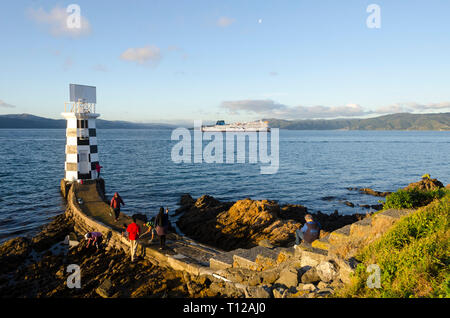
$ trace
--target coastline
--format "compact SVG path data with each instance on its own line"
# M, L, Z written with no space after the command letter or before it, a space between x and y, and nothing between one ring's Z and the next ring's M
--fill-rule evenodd
M107 214L91 215L93 205L99 210L106 205L105 184L102 179L82 185L72 184L69 189L65 182L60 183L62 194L67 197L67 210L45 226L39 234L30 239L19 237L8 241L0 246L0 265L7 270L0 275L0 296L5 297L102 297L106 298L151 297L162 298L171 297L284 298L296 297L307 298L328 297L348 282L357 265L351 257L340 255L343 244L356 239L361 241L379 235L380 224L387 228L415 210L389 210L365 216L314 215L323 222L326 231L311 245L293 245L293 233L301 224L301 220L307 212L307 208L297 205L278 206L275 201L246 199L235 202L222 202L205 195L195 200L189 195L181 196L177 226L194 231L184 236L170 232L168 239L168 250L158 251L156 242L140 241L138 251L139 260L133 264L129 260L129 243L120 233L120 228L111 224ZM100 231L106 237L105 248L100 250L84 248L83 234L91 230ZM80 265L83 284L81 288L68 288L69 274L66 267L71 264ZM210 228L214 218L217 231ZM130 219L127 215L121 215L122 221ZM197 222L201 227L192 227ZM232 236L236 239L225 239Z
M32 238L18 237L7 241L0 246L2 264L7 270L0 280L0 294L4 297L153 297L233 297L246 297L245 287L240 288L226 282L223 278L214 278L211 273L200 273L195 265L192 271L180 261L178 265L167 260L150 246L143 244L143 249L151 253L151 257L142 257L134 264L129 262L127 242L119 234L119 228L112 228L83 213L75 196L75 188L80 185L69 188L62 180L61 185L61 194L67 198L67 208L65 212L57 216L36 235ZM71 263L84 265L83 269L84 275L90 278L88 283L81 291L67 288L65 266ZM106 248L101 252L83 249L83 233L93 229L110 234ZM176 215L183 215L194 201L190 196L182 196ZM299 211L305 213L307 209L297 205L287 205L285 219ZM97 194L105 201L105 185L103 179L95 186ZM211 197L203 196L196 201L205 203L209 199L222 206L220 202ZM168 239L174 241L181 238L177 233L171 233ZM130 279L135 271L138 282L131 284ZM105 292L103 286L122 286ZM184 237L193 245L200 245L189 237ZM251 243L248 247L257 247L259 244ZM233 203L223 203L226 208ZM166 284L169 280L177 283ZM342 216L349 221L350 216ZM46 284L45 288L37 287ZM30 289L30 284L36 287Z

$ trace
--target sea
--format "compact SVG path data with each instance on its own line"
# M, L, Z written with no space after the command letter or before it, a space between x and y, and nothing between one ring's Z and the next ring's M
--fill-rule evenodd
M267 165L259 161L253 162L247 157L245 162L220 163L192 162L175 162L173 153L180 141L172 139L173 130L167 129L155 130L98 129L97 136L99 157L108 197L118 191L126 204L121 211L128 214L143 213L150 217L156 215L160 206L168 207L171 215L178 206L180 196L188 192L194 199L206 194L225 201L234 201L246 198L275 200L282 204L302 204L312 212L333 213L336 209L340 214L366 213L374 211L360 206L365 204L374 205L384 198L370 196L351 189L367 187L380 191L394 191L420 179L426 173L446 184L450 183L450 131L302 131L280 130L278 142L278 169L273 174L261 174L261 167ZM65 146L65 129L0 129L0 242L19 236L33 236L54 216L65 211L65 203L60 194L60 181L64 176ZM201 149L205 150L210 141L205 140ZM354 207L346 206L345 201L352 202ZM194 159L194 146L192 141L191 154ZM245 150L250 151L248 140ZM223 149L225 158L225 139Z

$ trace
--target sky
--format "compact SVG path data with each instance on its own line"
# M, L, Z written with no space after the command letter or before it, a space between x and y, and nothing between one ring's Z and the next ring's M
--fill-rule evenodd
M103 119L142 122L191 123L195 120L212 121L223 119L228 122L271 118L294 119L367 117L400 112L428 113L450 111L450 0L342 1L326 0L264 1L187 0L79 1L8 1L0 0L0 114L25 113L52 118L61 118L65 102L69 101L69 83L97 86L97 110ZM69 5L77 5L80 15L77 21L76 12Z

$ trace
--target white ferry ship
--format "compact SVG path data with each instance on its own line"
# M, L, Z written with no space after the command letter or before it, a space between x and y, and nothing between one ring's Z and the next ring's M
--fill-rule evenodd
M201 130L204 131L233 132L254 132L263 131L270 132L270 128L267 121L263 121L261 120L252 122L248 122L240 123L238 122L230 124L225 124L225 120L218 120L215 125L209 126L202 126Z

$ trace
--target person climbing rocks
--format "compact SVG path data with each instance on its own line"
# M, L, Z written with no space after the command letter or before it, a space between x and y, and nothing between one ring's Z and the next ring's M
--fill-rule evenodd
M151 233L151 237L150 244L153 241L156 230L155 227L155 223L151 220L143 224L147 227L147 228L146 232L141 235L141 239L142 238L148 233Z
M321 226L318 222L314 221L312 215L308 214L305 215L305 220L306 222L302 228L295 231L296 239L296 243L294 244L298 245L303 241L310 244L315 240L319 238L320 236L320 230Z
M121 236L126 238L128 239L127 224L125 223L123 223L122 229Z
M100 178L100 174L101 168L104 168L98 163L96 163L96 167L97 177L98 180Z
M167 207L165 212L163 207L160 207L160 210L155 220L156 228L157 235L160 237L160 248L158 249L162 250L165 249L166 236L168 232L169 225L169 221L168 214L169 210Z
M130 252L131 254L131 261L134 262L134 259L136 255L137 245L137 241L139 238L140 230L139 226L136 222L137 220L135 216L133 216L133 222L129 224L126 230L128 233L128 239L130 240L131 246Z
M113 198L112 198L110 206L113 208L115 216L115 222L117 222L119 218L120 214L120 204L125 205L125 204L120 196L117 192L115 192Z
M87 241L86 249L87 249L92 241L92 246L95 246L98 250L101 246L101 244L103 240L103 236L102 233L98 232L89 232L85 234L85 238Z

